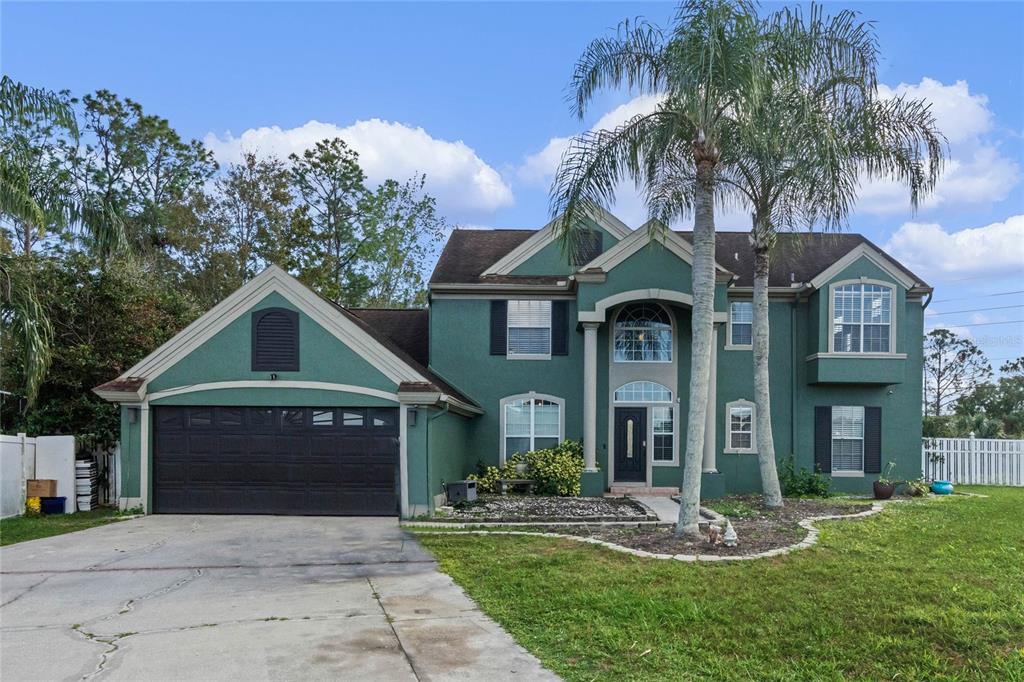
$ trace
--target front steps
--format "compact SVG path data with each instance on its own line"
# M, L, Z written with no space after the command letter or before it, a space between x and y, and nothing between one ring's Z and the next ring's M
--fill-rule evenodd
M679 488L670 486L664 487L630 486L620 485L614 485L603 495L607 497L622 497L626 496L635 497L641 496L662 497L669 497L680 494Z

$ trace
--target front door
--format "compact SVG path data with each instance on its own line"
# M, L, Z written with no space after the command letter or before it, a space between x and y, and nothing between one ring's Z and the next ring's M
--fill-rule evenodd
M616 482L646 482L646 408L615 407L615 473L614 477Z

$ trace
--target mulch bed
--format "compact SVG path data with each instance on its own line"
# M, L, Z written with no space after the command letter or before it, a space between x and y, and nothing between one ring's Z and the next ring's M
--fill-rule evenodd
M476 502L456 507L447 515L433 520L459 522L531 522L604 521L637 521L656 520L646 509L634 501L624 498L558 497L526 495L481 495Z
M803 540L808 532L797 524L806 518L830 515L848 515L870 510L871 504L839 503L825 499L786 499L784 508L778 510L765 508L758 497L728 498L732 501L742 500L746 514L739 516L728 516L739 538L737 546L732 548L719 544L712 547L707 541L689 542L675 537L674 528L662 526L628 527L601 526L595 527L568 526L546 529L552 532L595 538L630 548L661 554L681 554L735 556L753 554L794 544Z

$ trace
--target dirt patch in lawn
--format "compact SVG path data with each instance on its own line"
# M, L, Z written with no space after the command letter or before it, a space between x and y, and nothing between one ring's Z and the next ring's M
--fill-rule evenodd
M627 498L559 497L524 495L481 495L476 502L456 507L433 520L460 522L514 522L613 521L635 521L657 520L645 507Z
M712 505L718 511L732 511L733 515L726 514L736 531L739 541L736 547L727 547L722 544L711 545L709 541L688 541L677 538L672 527L661 526L625 527L606 526L590 527L567 526L548 529L552 532L594 538L631 548L659 554L681 554L735 556L753 554L794 544L803 540L808 531L798 525L800 521L808 518L831 515L851 515L871 509L871 503L842 503L828 500L786 499L783 509L767 509L758 498L731 498Z

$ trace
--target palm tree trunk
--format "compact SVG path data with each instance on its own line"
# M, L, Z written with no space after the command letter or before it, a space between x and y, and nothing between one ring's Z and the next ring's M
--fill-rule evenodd
M764 504L769 507L782 507L783 501L777 471L771 420L769 359L769 310L768 291L769 257L772 240L759 239L752 236L754 242L754 266L752 339L754 372L754 395L756 407L756 442L762 485Z
M693 300L692 319L691 370L688 419L679 515L676 528L676 536L700 537L699 516L701 477L709 383L714 304L715 269L714 176L716 159L701 145L695 145L695 157L697 164L694 219L692 281Z

